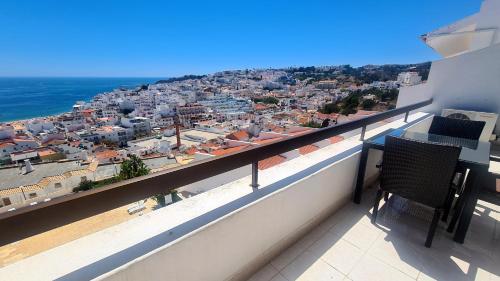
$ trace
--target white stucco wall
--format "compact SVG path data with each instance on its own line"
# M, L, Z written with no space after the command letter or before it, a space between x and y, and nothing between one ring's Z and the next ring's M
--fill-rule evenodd
M442 109L448 108L497 113L500 112L500 43L490 47L476 51L453 57L433 62L427 83L418 86L401 88L398 99L397 107L403 106L425 100L429 98L433 98L432 104L422 109L424 111L440 114Z

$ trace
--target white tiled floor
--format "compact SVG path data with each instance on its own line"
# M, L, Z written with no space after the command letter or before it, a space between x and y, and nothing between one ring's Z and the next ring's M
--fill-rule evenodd
M440 225L430 249L423 247L432 213L432 211L393 196L386 205L382 201L376 226L370 223L371 210L374 194L373 189L364 194L363 202L360 206L350 203L310 232L264 267L252 277L250 281L333 280L350 280L354 281L379 280L449 280L453 281L464 280L500 280L500 207L483 201L479 202L465 243L461 245L452 241L452 235L446 232L444 222Z

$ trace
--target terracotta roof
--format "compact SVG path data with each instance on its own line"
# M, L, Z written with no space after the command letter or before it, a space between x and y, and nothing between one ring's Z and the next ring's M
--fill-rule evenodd
M341 136L333 136L335 137L330 137L329 139L332 145L333 144L339 142L345 139Z
M312 145L307 145L299 148L299 153L303 155L313 152L319 149L317 148L319 147Z
M30 139L24 139L20 138L16 138L15 137L14 142L18 143L19 142L33 142L36 140Z
M261 104L256 104L254 108L254 109L259 111L262 110L267 110L269 107L265 105Z
M253 140L252 143L254 143L262 145L275 142L281 140L282 138L283 137L279 137L277 138L273 138L257 140Z
M37 184L35 184L31 185L23 186L22 189L24 192L28 192L32 191L43 190L43 187Z
M40 157L52 155L57 153L51 149L41 149L43 150L39 150L38 153Z
M96 158L99 159L106 159L113 158L119 156L118 152L117 152L113 150L103 150L105 151L96 152Z
M267 158L258 162L258 169L260 170L264 170L272 167L282 163L286 161L286 158L280 155L276 155L269 158Z
M64 140L56 139L52 139L50 140L41 144L46 145L57 145L66 143L66 141Z
M192 147L194 146L191 147L184 152L189 155L194 155L197 151L196 147Z
M0 143L0 148L3 148L11 146L15 146L15 144L11 142L4 142Z
M96 131L107 132L113 132L113 127L111 126L103 126L101 127L96 129Z
M285 130L285 128L272 124L269 124L265 126L267 127L267 128L274 132L279 133L283 133Z
M209 153L216 156L220 156L229 154L245 149L249 147L251 145L243 145L245 146L240 146L228 148L215 150Z
M20 187L14 187L16 188L12 188L0 190L0 196L7 196L18 193L21 193L22 191Z
M226 136L229 139L243 141L247 141L249 139L249 135L246 131L242 130L236 132L234 132Z
M219 147L219 145L215 143L209 142L205 143L201 143L200 146L203 147L207 147L212 148Z
M305 128L304 130L292 132L287 132L287 134L294 136L296 136L304 134L309 132L313 130L311 129Z

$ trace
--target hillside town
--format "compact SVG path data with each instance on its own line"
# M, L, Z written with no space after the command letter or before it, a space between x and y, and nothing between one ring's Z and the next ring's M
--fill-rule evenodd
M399 88L422 83L428 76L429 64L411 65L367 66L355 68L349 66L305 67L281 69L247 70L226 71L202 76L187 76L159 81L155 84L138 86L134 89L116 89L110 92L98 94L90 101L78 101L69 112L54 116L0 123L0 211L7 211L78 191L78 186L87 181L100 182L115 177L119 172L121 163L132 155L138 156L153 173L203 159L224 155L309 132L316 129L355 120L379 112L394 108ZM266 169L298 156L312 152L322 147L342 140L341 135L327 140L258 162L259 169ZM190 196L203 191L185 190L180 196Z

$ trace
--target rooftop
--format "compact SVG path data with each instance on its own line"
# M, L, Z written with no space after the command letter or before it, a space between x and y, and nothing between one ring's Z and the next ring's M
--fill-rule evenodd
M88 166L86 165L81 165L76 161L70 161L62 163L55 162L33 165L34 170L32 172L25 174L20 174L19 168L10 168L0 169L0 178L3 180L0 180L0 189L6 189L14 187L36 184L43 178L48 176L59 175L69 171L84 169Z

